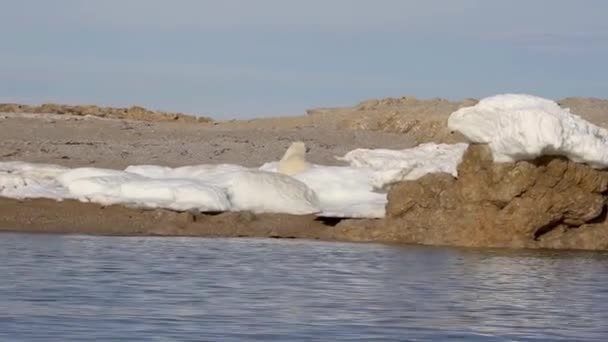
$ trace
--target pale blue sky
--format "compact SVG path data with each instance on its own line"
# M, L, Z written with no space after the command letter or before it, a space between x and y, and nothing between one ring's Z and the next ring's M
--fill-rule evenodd
M48 102L117 105L139 104L150 108L198 113L222 119L273 115L302 114L307 107L350 105L364 99L391 96L443 97L447 98L480 97L502 92L523 92L554 98L576 95L608 98L608 1L600 0L444 0L217 0L213 1L197 0L0 0L0 101L32 103Z

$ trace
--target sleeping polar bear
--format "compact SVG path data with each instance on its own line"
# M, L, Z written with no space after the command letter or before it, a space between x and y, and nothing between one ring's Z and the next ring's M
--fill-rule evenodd
M306 160L306 154L307 150L304 142L298 141L292 143L283 156L279 163L277 171L280 173L291 176L307 170L310 168L310 164Z

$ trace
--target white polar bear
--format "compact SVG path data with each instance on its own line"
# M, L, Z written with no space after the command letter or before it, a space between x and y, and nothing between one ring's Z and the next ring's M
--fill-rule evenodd
M282 174L292 176L307 170L312 166L306 161L306 152L307 150L304 142L298 141L297 142L293 142L287 150L282 158L279 162L277 171Z
M321 211L316 193L305 184L297 179L281 174L270 172L251 170L241 171L238 176L230 180L227 190L229 199L232 205L232 211L251 211L255 213L283 213L297 215L302 215L318 213Z

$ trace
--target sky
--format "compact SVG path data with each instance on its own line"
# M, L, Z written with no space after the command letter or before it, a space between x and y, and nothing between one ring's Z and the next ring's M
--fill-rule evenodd
M119 106L141 105L153 109L187 112L222 119L303 114L307 108L353 105L365 99L407 95L422 98L478 98L504 92L528 93L555 99L571 96L608 97L608 1L597 0L215 0L0 0L0 102L92 104Z

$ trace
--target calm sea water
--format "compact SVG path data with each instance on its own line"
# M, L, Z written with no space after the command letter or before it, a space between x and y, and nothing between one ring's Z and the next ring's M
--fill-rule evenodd
M350 340L355 341L455 340L510 341L608 340L608 254L597 253L501 251L318 242L289 240L93 237L49 235L0 234L0 341L245 341L249 340L320 341Z

